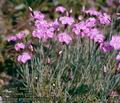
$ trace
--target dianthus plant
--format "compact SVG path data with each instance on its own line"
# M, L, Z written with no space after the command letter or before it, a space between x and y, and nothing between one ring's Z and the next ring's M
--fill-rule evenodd
M119 79L120 63L120 35L113 35L111 38L110 28L113 23L113 18L108 14L102 11L98 11L94 9L81 10L79 18L75 18L72 14L72 10L68 11L65 7L60 6L55 9L55 13L56 13L58 17L54 19L50 19L44 14L40 11L34 11L29 7L30 13L30 17L34 24L32 28L31 32L27 33L25 31L21 31L15 35L10 35L6 38L9 42L13 41L16 43L14 48L18 54L16 58L19 69L18 70L19 77L24 80L24 84L30 93L31 91L33 96L32 101L35 100L34 96L41 97L45 97L45 100L49 101L44 103L52 103L56 102L63 103L72 103L76 101L81 101L81 103L85 102L90 103L90 101L94 101L103 103L108 101L109 97L114 96L118 97L117 91L115 91L118 84Z

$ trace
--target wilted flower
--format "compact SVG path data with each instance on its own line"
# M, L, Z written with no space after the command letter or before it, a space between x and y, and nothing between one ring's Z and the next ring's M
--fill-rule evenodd
M59 42L69 44L72 40L72 38L65 32L63 33L58 34L58 38Z
M115 36L112 36L112 38L110 42L110 45L114 47L115 50L120 50L120 36L117 35L113 35Z
M25 47L26 46L22 43L17 43L15 46L15 50L18 51L21 49L24 49Z
M64 13L66 10L67 9L62 6L58 6L55 10L57 12Z
M64 17L60 17L59 19L61 22L61 23L65 25L66 24L71 25L75 22L74 21L73 17L63 16Z
M17 62L25 63L29 60L31 60L32 56L30 53L26 52L22 53L22 54L18 56L17 60L19 61Z

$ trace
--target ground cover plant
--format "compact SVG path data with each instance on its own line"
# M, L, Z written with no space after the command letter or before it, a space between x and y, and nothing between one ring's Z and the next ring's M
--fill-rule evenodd
M118 23L120 22L119 6L114 16L106 10L102 9L87 7L83 4L81 9L75 13L73 9L58 5L52 10L54 15L48 15L40 10L33 10L29 5L28 10L28 18L29 22L26 23L29 25L29 30L25 28L10 35L7 35L5 38L8 43L12 44L15 53L13 57L17 68L16 71L15 80L20 81L16 85L16 89L12 95L11 93L11 97L16 97L15 101L25 103L72 103L119 103L120 101L119 97L120 75L120 39ZM120 1L108 1L106 2L110 5L114 5ZM20 93L19 95L15 93Z

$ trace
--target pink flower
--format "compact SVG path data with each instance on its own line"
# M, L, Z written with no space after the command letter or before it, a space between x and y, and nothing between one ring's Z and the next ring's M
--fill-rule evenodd
M18 51L21 49L24 49L25 47L26 46L22 43L17 43L15 46L15 50Z
M41 30L37 29L35 30L34 30L32 34L34 36L32 37L37 37L39 39L45 38L45 32Z
M81 27L80 23L76 23L78 24L74 24L72 30L76 35L80 35L80 31Z
M27 36L27 34L23 31L20 32L15 35L10 35L6 37L8 38L6 38L8 42L11 41L21 40Z
M107 24L107 25L111 23L111 19L110 15L106 14L107 13L102 13L97 11L93 8L94 9L84 10L83 11L83 12L90 15L91 16L96 16L101 24Z
M119 61L120 61L120 51L119 53L116 57L116 60Z
M47 38L53 38L54 34L54 29L53 31L51 27L50 30L49 28L46 32L47 36Z
M71 25L75 22L74 21L73 17L72 17L62 16L64 17L60 17L59 19L61 22L61 23L65 25L66 24Z
M6 37L6 39L8 42L12 41L16 41L17 39L15 35L10 35Z
M94 36L93 40L96 42L100 43L104 41L104 36L101 34L97 34L99 35Z
M110 42L110 45L114 47L115 50L120 50L120 36L117 35L113 35L115 36L112 36L112 38Z
M95 28L93 29L91 29L89 36L90 39L96 41L94 42L102 43L104 40L104 36L101 31Z
M80 22L76 24L73 25L73 27L72 31L77 35L83 36L87 36L90 32L90 27L89 29L86 25L86 23L87 22L83 21L81 22Z
M104 43L100 43L100 50L105 53L110 51L114 48L107 42L102 42Z
M17 62L25 63L29 60L31 60L32 56L30 53L26 52L22 53L22 54L18 56L17 60L19 61Z
M98 16L100 12L96 11L95 8L92 8L88 10L82 10L83 12L90 15L91 16Z
M58 38L59 42L69 44L72 40L72 38L65 32L63 33L58 34Z
M35 26L37 29L44 28L48 27L48 24L46 20L36 20L35 22Z
M67 9L62 6L58 6L55 10L57 12L64 13L66 10Z
M54 34L53 31L52 31L48 29L49 30L43 30L45 29L41 30L43 29L37 29L32 32L33 37L37 37L39 39L44 39L45 40L53 37Z
M53 24L53 26L55 29L59 27L59 23L57 19L56 19Z
M35 27L37 27L33 30L32 35L33 37L37 37L39 39L48 40L46 39L53 38L55 28L54 27L54 23L53 22L49 22L45 20L36 20L35 23Z
M107 24L107 25L111 23L111 20L110 15L109 15L105 13L101 14L103 13L99 14L98 18L100 23L103 24Z
M43 14L39 11L33 11L33 14L31 14L32 17L37 20L43 20L45 18L44 14Z
M88 27L94 27L95 26L97 22L95 18L89 18L85 21L85 25Z
M24 31L22 31L18 33L17 32L16 37L19 41L20 40L26 37L27 36Z

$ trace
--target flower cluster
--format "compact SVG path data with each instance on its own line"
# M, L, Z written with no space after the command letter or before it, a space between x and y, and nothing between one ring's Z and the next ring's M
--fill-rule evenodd
M58 34L58 38L59 42L69 44L72 40L72 38L68 35L70 34L68 34L64 32L65 33L62 33Z
M90 15L90 16L94 16L96 19L97 20L98 20L100 24L109 25L111 23L111 19L110 15L106 14L108 13L104 13L94 10L96 9L90 9L88 10L83 10L84 13Z
M23 43L24 39L27 37L28 33L25 32L27 31L22 31L14 35L10 35L6 37L7 41L9 42L13 41L18 42L14 45L16 46L14 47L17 52L21 52L22 54L18 55L17 60L19 61L17 62L25 63L32 58L32 54L28 51L24 50L27 48L31 48L31 44L28 45L28 46ZM32 51L32 50L31 49L31 51ZM23 51L24 52L22 52L22 51Z
M13 41L21 40L25 38L27 35L24 31L22 31L20 32L15 35L10 35L6 37L6 38L8 42Z
M66 33L68 32L61 32L61 28L62 24L63 26L67 25L71 27L73 24L75 22L73 17L68 16L64 15L66 16L61 16L58 18L52 21L48 20L47 21L44 14L44 18L41 18L43 14L38 11L39 12L35 15L34 11L32 14L32 18L33 18L35 23L33 33L32 31L32 36L39 39L43 41L48 41L46 40L51 39L56 40L56 39L61 43L69 44L72 40L71 36ZM60 6L56 8L56 12L58 12L58 11L62 13L66 11L67 10L63 7ZM40 20L39 18L35 19L37 18L35 17L40 17Z
M111 41L107 41L105 40L105 36L100 25L102 25L102 26L106 25L106 26L111 24L111 17L107 13L95 10L96 9L82 10L82 11L85 15L86 13L85 17L82 17L78 19L78 20L73 17L72 18L71 12L68 12L67 9L62 6L58 6L55 10L56 13L61 13L59 17L54 20L47 19L45 15L42 12L38 11L32 11L31 7L30 9L31 13L31 16L34 22L34 27L32 33L31 38L37 39L41 41L47 42L50 39L57 41L64 45L64 44L69 45L71 42L72 44L73 39L75 39L79 36L80 37L89 39L94 42L98 44L99 44L99 48L102 52L106 53L112 50L120 50L120 36L116 35L114 37L113 35ZM20 32L15 35L11 35L7 37L7 40L10 41L17 41L17 43L15 46L15 50L20 52L21 50L25 52L21 52L23 53L19 55L17 60L20 62L25 63L32 58L32 54L31 51L34 49L29 49L30 51L26 51L27 45L21 42L27 36L25 32L21 31L23 32ZM120 53L119 53L116 58L117 61L120 61ZM28 46L31 47L31 45Z

